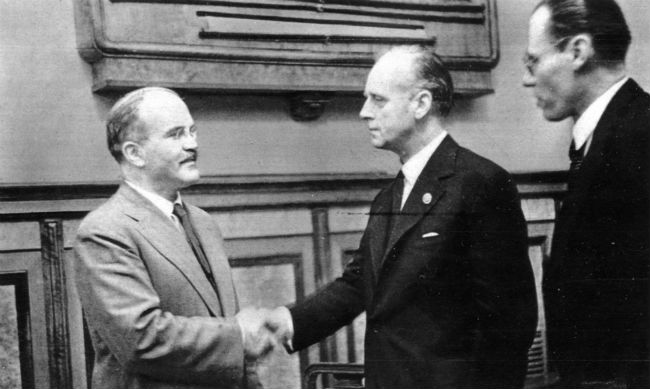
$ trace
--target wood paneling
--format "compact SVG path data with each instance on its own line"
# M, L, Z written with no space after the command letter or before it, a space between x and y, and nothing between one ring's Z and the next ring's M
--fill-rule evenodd
M281 255L248 257L231 257L230 261L233 271L233 278L238 295L240 306L250 306L272 308L280 304L286 304L302 300L304 296L302 264L303 260L301 253L293 253ZM307 367L307 357L306 353L288 355L283 351L278 351L258 363L258 373L265 388L297 388L301 386L302 380L302 371Z
M50 382L51 388L72 388L72 372L70 350L70 339L69 335L67 289L65 272L64 255L63 225L61 220L46 219L40 222L41 248L43 273L44 297L49 359Z
M15 286L15 300L7 303L16 304L20 359L20 372L22 387L26 389L37 388L51 388L50 382L49 356L48 349L47 326L43 288L44 285L40 251L17 250L0 252L0 285L10 284Z
M4 350L0 358L0 365L3 373L0 377L0 387L19 387L23 389L34 389L34 376L31 331L30 309L27 273L23 271L16 272L0 272L0 299L5 299L0 301L0 329L0 348Z
M217 177L208 178L183 193L184 199L207 210L221 226L242 305L274 306L300 300L339 275L357 246L367 221L369 205L379 189L392 180L387 175L342 175ZM69 185L4 186L0 194L0 273L21 271L26 273L30 306L29 324L32 346L31 360L35 387L84 388L83 328L79 304L66 279L63 265L64 249L71 247L79 221L86 213L106 200L118 188L116 183ZM286 355L282 352L261 366L261 374L268 388L295 387L303 380L305 366L327 359L342 362L363 362L363 339L365 324L363 315L324 343L325 348L313 347L298 355ZM516 175L531 239L531 258L537 270L547 255L557 205L564 191L563 174ZM533 353L537 358L531 368L531 383L548 382L549 372L545 361L543 321ZM40 241L39 225L43 234Z

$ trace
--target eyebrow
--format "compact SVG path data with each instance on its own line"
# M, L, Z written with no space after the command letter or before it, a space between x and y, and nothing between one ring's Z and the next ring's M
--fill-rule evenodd
M172 135L172 134L177 132L180 130L184 130L184 126L177 126L169 129L164 133L167 135ZM195 125L191 126L194 127L194 126Z

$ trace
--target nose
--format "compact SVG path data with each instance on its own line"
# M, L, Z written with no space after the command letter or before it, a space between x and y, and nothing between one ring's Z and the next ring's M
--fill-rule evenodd
M188 131L185 137L184 136L184 141L183 145L184 149L188 150L192 150L197 148L198 146L197 137L196 133L192 131Z
M371 112L369 106L369 98L367 98L364 102L364 103L360 112L359 113L360 118L363 120L367 120L371 119Z
M531 70L526 69L523 76L522 83L524 87L533 87L535 84L535 79L534 75L529 71Z

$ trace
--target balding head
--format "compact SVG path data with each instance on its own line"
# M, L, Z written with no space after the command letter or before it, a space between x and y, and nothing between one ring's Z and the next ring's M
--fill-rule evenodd
M113 106L109 112L106 125L108 149L113 157L120 163L123 161L123 157L121 147L125 141L131 141L138 142L144 140L147 136L146 129L141 119L140 114L141 108L144 102L151 97L163 95L167 96L171 95L180 100L180 97L173 91L169 89L158 87L145 87L131 92L119 99Z

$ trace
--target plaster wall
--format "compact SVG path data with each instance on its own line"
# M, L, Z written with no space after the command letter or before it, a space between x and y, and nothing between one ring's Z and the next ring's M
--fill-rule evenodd
M73 0L0 0L0 183L14 184L113 181L118 179L118 170L106 149L103 122L117 95L96 95L91 92L92 70L77 54L73 13ZM285 100L277 96L201 96L187 96L187 102L200 129L200 166L204 175L381 172L394 173L399 165L395 155L371 148L364 124L357 117L363 101L361 96L335 98L318 121L304 123L296 122L289 117ZM523 68L520 60L526 45L527 18L537 0L498 0L501 59L493 74L495 94L459 101L448 123L449 130L459 142L515 172L555 171L565 169L568 164L569 123L546 123L536 109L530 93L521 87ZM650 59L650 31L644 26L650 15L650 7L645 0L620 0L632 31L634 40L628 60L630 74L646 88L650 88L650 72L646 65Z

